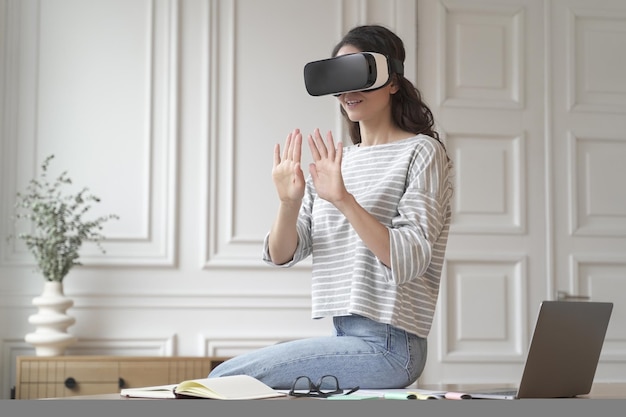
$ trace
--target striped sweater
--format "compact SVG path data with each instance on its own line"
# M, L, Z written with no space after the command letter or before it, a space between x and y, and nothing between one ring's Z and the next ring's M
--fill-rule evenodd
M342 173L347 191L353 195L358 203L389 229L391 266L387 267L366 247L344 216L330 203L317 197L311 177L307 178L306 189L297 223L298 245L292 260L280 267L289 267L312 255L312 318L356 314L361 315L423 337L429 334L438 296L442 269L451 218L452 168L444 149L435 139L424 135L414 137L386 144L367 147L348 146L343 149ZM273 265L269 255L269 234L265 237L263 260Z

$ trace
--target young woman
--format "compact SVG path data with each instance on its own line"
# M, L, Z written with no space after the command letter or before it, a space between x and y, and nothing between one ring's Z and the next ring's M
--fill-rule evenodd
M437 301L450 220L450 199L452 194L451 163L434 127L433 118L415 86L400 73L393 73L388 84L374 90L338 94L341 111L348 123L353 145L345 147L328 132L324 138L317 129L306 138L313 158L306 179L301 164L302 134L297 128L287 136L283 149L275 145L272 175L280 202L276 219L264 242L264 260L272 265L289 267L312 255L312 318L332 317L335 335L285 342L235 357L217 367L209 377L248 373L276 389L289 389L298 376L307 376L313 383L328 373L336 376L342 388L403 388L416 381L425 366L428 336ZM362 52L377 52L404 63L405 53L402 39L382 26L368 25L352 28L334 49L333 56Z

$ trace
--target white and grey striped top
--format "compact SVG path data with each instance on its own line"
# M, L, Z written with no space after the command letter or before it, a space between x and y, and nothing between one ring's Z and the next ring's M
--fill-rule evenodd
M306 190L297 224L298 245L292 260L280 267L289 267L312 254L312 318L356 314L391 325L423 337L429 333L436 305L451 216L450 202L452 193L452 166L441 144L429 136L419 135L414 137L387 144L365 147L349 146L344 148L342 173L347 190L356 198L357 202L390 229L391 267L383 265L364 244L346 219L333 205L317 196L311 178L307 179ZM269 255L269 233L265 238L263 260L273 265Z

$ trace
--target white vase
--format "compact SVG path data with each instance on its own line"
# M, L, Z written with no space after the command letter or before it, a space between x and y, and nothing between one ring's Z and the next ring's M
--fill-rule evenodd
M41 295L33 299L32 304L38 307L38 312L30 316L28 322L36 326L35 333L30 333L25 336L25 341L35 346L37 356L58 356L63 355L67 347L75 342L76 338L67 332L67 328L76 322L74 318L66 314L66 310L74 305L73 300L64 295L63 286L62 282L52 282L46 281Z

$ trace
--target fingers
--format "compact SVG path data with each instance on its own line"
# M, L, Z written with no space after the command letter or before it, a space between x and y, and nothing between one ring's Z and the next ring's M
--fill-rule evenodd
M289 159L293 151L292 149L293 143L294 145L295 137L298 135L299 131L298 129L293 129L295 130L290 133L289 133L285 141L285 144L283 152L283 160Z
M299 164L301 160L302 137L302 136L299 130L298 129L295 137L293 141L292 154L292 160Z
M328 152L328 157L332 160L336 159L335 158L335 147L333 137L331 131L328 131L326 138L327 138L327 143L326 147Z
M321 157L326 158L328 157L328 150L326 145L325 145L319 129L316 128L314 131L314 141L317 147L319 153Z
M314 182L317 182L318 180L318 175L317 168L315 164L316 163L310 163L309 166L309 172Z
M299 129L294 129L294 131L289 134L286 139L282 155L282 160L291 160L299 162L301 158L301 149L302 137L301 133ZM276 149L275 154L274 161L275 165L281 162L280 154L280 150L278 150L278 160L276 160Z
M314 161L319 161L321 158L320 151L319 153L318 148L312 135L308 135L308 142L312 157Z
M282 160L284 160L288 158L288 153L292 138L292 133L289 133L285 141L285 143L283 151Z
M336 155L336 151L332 134L330 131L327 133L326 140L326 144L324 141L319 130L320 129L315 129L314 133L308 136L308 141L311 152L314 160L317 161L323 158L334 160Z
M273 166L275 167L279 165L281 161L280 150L280 144L275 144L274 149Z
M339 162L341 161L343 145L339 141L336 148L331 130L326 135L326 140L323 139L319 129L317 127L312 134L309 134L307 138L310 150L314 161L318 161L322 159L329 159L334 162L337 157ZM302 152L302 134L299 129L294 129L286 138L284 147L281 159L280 145L276 145L274 151L274 166L276 166L285 160L291 160L300 164Z
M340 140L337 145L336 156L336 161L341 167L343 152L343 144Z

